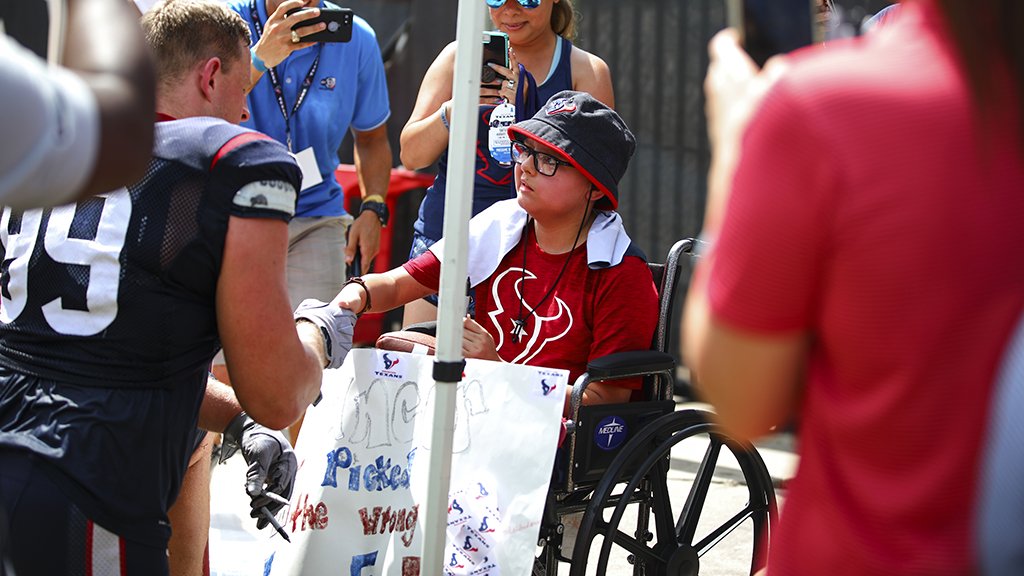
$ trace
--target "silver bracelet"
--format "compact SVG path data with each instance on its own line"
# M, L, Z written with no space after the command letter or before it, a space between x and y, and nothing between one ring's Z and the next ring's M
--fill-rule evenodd
M446 129L446 130L450 131L450 124L446 112L446 107L443 103L440 109L440 118L442 123Z

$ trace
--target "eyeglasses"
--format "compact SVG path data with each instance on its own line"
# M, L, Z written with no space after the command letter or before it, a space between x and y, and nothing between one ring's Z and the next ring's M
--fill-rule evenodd
M533 9L539 7L541 3L541 0L517 0L521 7L528 9ZM497 9L503 6L506 2L506 0L486 0L486 4L491 8Z
M555 175L559 166L572 166L569 162L560 160L549 154L537 151L518 141L512 142L511 155L514 162L521 165L530 157L532 156L534 160L534 166L537 172L543 175L551 177Z

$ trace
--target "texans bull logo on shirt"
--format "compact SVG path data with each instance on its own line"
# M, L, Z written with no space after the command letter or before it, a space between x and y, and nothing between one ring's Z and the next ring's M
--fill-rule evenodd
M520 297L523 301L524 315L532 309L547 290L539 286L531 289L524 287L537 279L537 275L518 267L512 267L499 274L491 286L491 296L496 305L496 309L486 315L500 339L496 343L497 349L503 357L508 358L506 351L511 350L516 352L510 363L527 364L548 345L565 337L573 327L574 317L569 305L560 297L554 295L550 306L543 305L527 320L518 343L507 337L520 311ZM528 290L530 295L535 295L532 302L523 290Z

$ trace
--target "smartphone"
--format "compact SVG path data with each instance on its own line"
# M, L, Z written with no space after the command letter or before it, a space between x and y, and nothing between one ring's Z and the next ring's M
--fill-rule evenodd
M304 27L321 23L326 23L326 29L302 38L302 42L347 42L351 41L354 12L347 8L320 8L320 15L292 26L292 30L298 30ZM301 8L287 12L290 15L305 9Z
M350 264L346 263L346 278L361 277L364 271L361 260L361 251L357 248L354 254L353 260ZM345 236L346 246L348 243L349 233L351 226L345 228Z
M740 32L742 45L758 66L763 66L770 57L821 41L822 28L814 24L819 0L727 0L727 8L729 24Z
M507 68L509 65L509 40L507 34L500 32L495 32L485 31L483 34L483 49L481 79L481 84L490 84L503 82L506 78L487 65L489 62L498 64Z

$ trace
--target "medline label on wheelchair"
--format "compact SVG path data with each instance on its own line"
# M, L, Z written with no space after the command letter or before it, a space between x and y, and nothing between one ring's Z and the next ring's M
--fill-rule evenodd
M606 417L599 422L595 429L594 438L596 445L603 450L613 450L618 448L625 440L628 436L628 429L624 420L617 416L613 415Z

